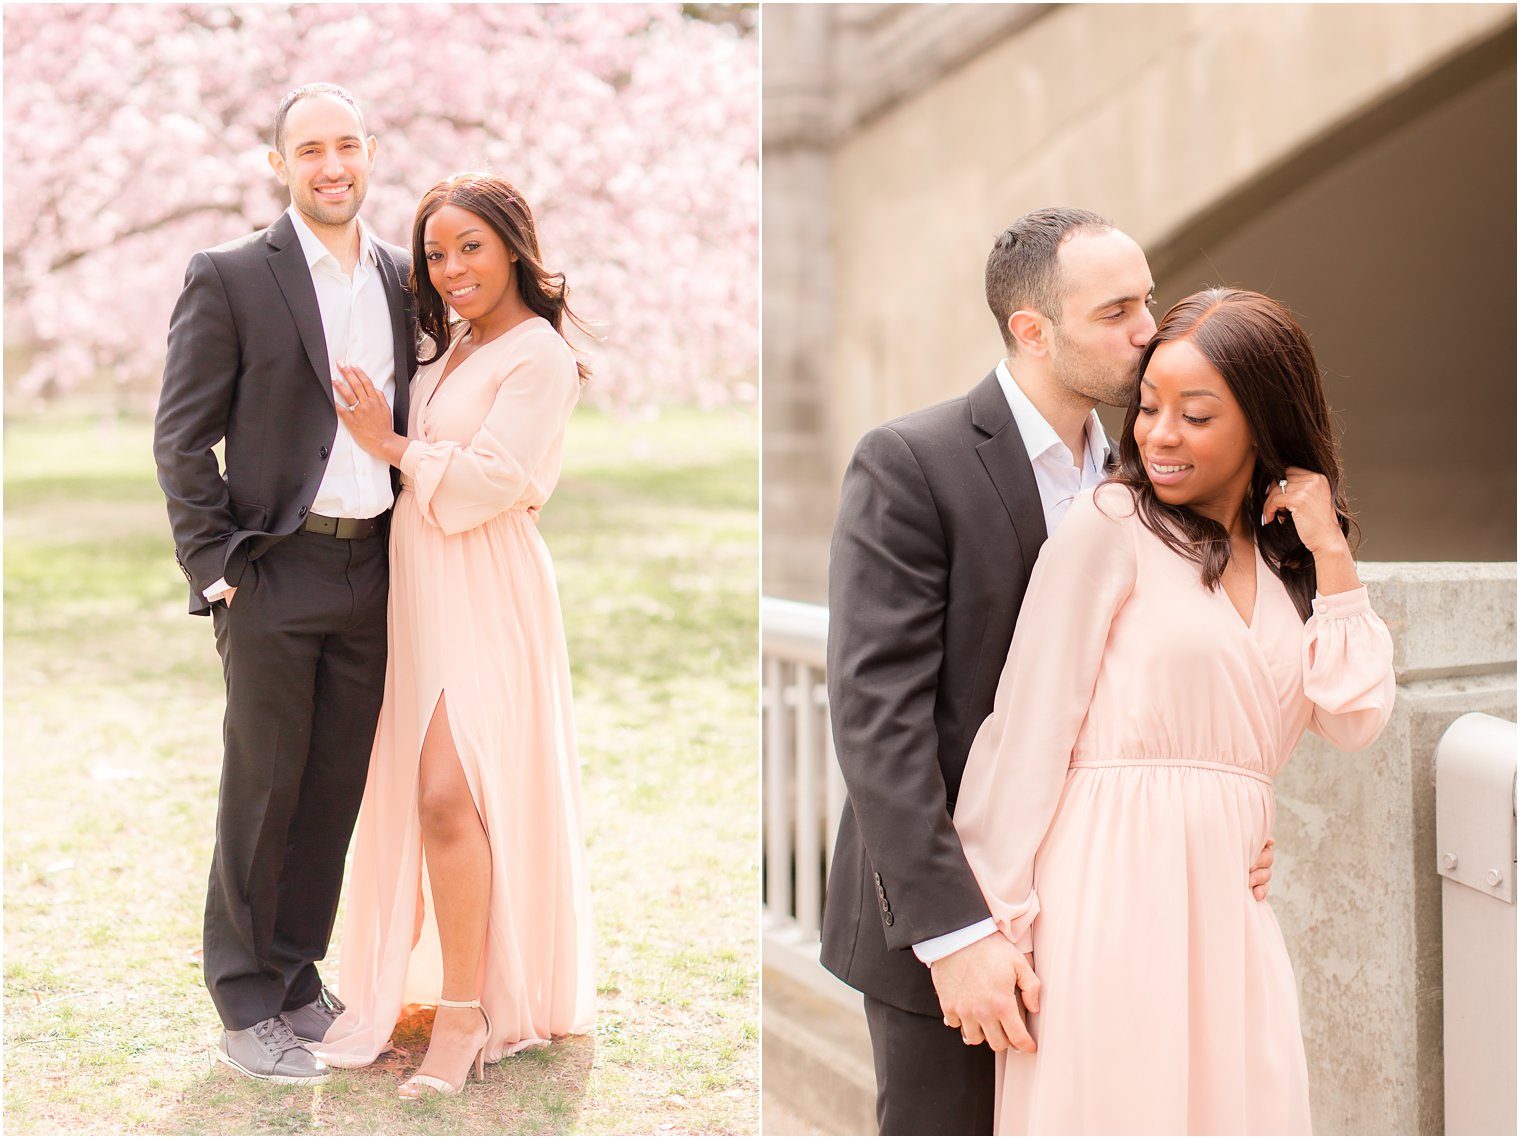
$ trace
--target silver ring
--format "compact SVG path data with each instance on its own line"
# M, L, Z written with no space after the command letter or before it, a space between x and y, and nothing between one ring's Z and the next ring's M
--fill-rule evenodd
M347 412L354 412L359 405L359 401L355 400L352 404L348 404L344 405Z
M1284 478L1278 480L1278 485L1281 492L1286 493L1288 485L1288 479Z

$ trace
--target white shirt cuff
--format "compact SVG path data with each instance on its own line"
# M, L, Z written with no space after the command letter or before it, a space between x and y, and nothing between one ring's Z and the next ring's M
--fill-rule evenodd
M914 955L927 966L998 931L996 921L990 916L975 924L913 945Z
M218 600L232 589L232 588L223 576L202 592L207 601L213 603Z

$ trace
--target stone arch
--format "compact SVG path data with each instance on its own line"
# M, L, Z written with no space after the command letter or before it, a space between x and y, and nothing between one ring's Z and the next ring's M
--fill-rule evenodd
M1360 556L1373 560L1512 560L1515 555L1516 294L1515 289L1515 34L1512 26L1443 61L1419 79L1380 98L1216 201L1148 248L1162 305L1210 283L1239 284L1267 291L1294 309L1314 341L1332 404L1341 418L1348 485L1365 536Z
M1459 187L1459 209L1493 227L1495 248L1514 249L1514 103L1503 104L1504 68L1513 84L1515 10L1501 5L1239 5L779 6L765 17L765 587L812 600L822 596L827 534L839 478L854 443L872 424L967 390L1001 354L1000 339L982 298L982 267L992 239L1009 219L1038 206L1061 203L1093 207L1111 216L1150 251L1164 302L1190 290L1188 259L1244 243L1305 178L1331 183L1452 107L1457 123L1487 124L1498 188ZM1354 492L1375 539L1366 557L1513 557L1513 444L1497 496L1462 522L1471 533L1480 513L1510 521L1467 547L1446 532L1422 548L1405 542L1383 506L1362 492L1378 482L1378 467L1357 453L1362 435L1402 460L1376 415L1332 393L1347 415ZM1345 322L1335 313L1321 326L1306 312L1332 375L1371 378L1380 361L1344 355L1333 344ZM1490 386L1494 423L1514 424L1514 403ZM1252 269L1247 283L1271 292L1282 276ZM1489 352L1491 374L1513 373L1513 332L1506 364ZM1513 280L1491 307L1514 315ZM1450 485L1422 482L1433 508ZM1316 246L1300 242L1292 256L1307 265ZM1380 284L1371 265L1360 286ZM1506 462L1496 440L1493 471Z

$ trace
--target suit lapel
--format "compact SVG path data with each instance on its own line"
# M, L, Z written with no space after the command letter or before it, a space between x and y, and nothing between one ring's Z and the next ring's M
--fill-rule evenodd
M269 256L269 263L289 309L313 370L313 376L321 386L326 397L332 399L330 366L316 293L302 247L288 214L283 214L269 229L267 239L275 251Z
M274 250L269 257L269 264L289 309L318 383L329 400L333 399L326 341L311 272L289 216L284 214L269 227L267 240ZM395 376L394 422L396 432L405 435L409 403L409 384L414 356L408 335L407 291L398 267L387 250L376 240L375 249L386 293L392 326Z
M407 432L411 371L416 352L408 334L407 285L401 279L399 268L388 251L377 240L374 244L384 282L393 331L395 391L394 406L394 423L396 432L404 436Z
M977 452L999 495L1017 536L1026 572L1031 570L1040 548L1047 537L1042 503L1032 467L1021 435L994 370L969 393L973 426L989 437L976 446Z

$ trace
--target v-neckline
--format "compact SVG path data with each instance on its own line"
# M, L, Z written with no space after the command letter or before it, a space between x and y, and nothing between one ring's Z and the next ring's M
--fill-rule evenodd
M1260 609L1262 590L1261 567L1262 563L1258 545L1252 542L1252 571L1254 588L1249 617L1244 616L1231 597L1222 580L1219 584L1219 592L1235 617L1241 621L1247 631L1255 631L1258 616Z
M423 411L428 409L439 391L449 377L476 355L502 342L535 319L536 314L525 318L473 350L469 356L451 369L450 364L455 350L469 332L462 332L452 339L439 362L438 377L423 404Z
M462 341L465 334L461 333L452 340L447 348L441 361L437 380L428 394L423 406L424 411L429 407L451 372L450 365L455 349ZM468 362L467 358L454 367L454 371ZM475 353L471 352L472 358Z

